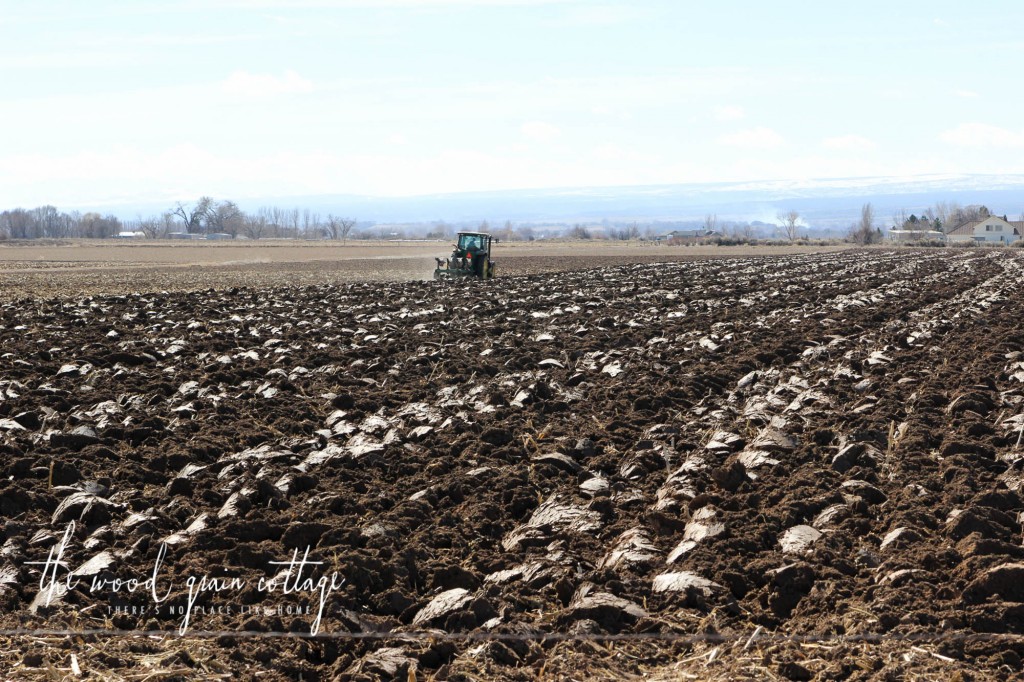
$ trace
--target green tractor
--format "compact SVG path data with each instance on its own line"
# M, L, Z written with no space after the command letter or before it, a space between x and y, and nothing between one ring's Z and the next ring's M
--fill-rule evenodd
M474 232L460 232L451 257L447 258L436 258L437 266L434 272L434 279L453 279L473 277L480 279L489 279L494 277L495 263L491 257L492 240L496 244L499 240L486 233Z

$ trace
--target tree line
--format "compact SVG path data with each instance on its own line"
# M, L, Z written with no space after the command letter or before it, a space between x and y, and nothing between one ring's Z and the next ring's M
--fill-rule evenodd
M169 222L175 222L190 234L227 234L234 238L245 235L249 239L272 238L322 238L340 240L347 240L356 224L356 219L329 214L324 216L308 209L271 207L263 207L251 213L244 212L232 201L227 200L218 202L209 197L203 197L194 204L189 205L181 203L155 221L141 221L140 226L142 231L157 238L168 236L160 229Z
M0 212L0 239L61 239L70 238L103 239L115 237L124 232L142 232L147 238L160 239L176 234L200 235L223 234L251 239L272 238L304 238L346 240L351 236L357 223L356 219L332 214L324 216L308 209L264 207L252 212L244 212L231 200L218 201L204 196L195 203L178 203L160 215L124 221L111 214L104 215L94 212L62 212L50 205L30 209L16 208Z
M909 214L906 209L901 209L895 212L892 217L892 229L901 229L915 232L934 231L948 232L967 222L983 220L992 215L987 206L978 204L962 206L955 202L938 202L932 206L926 209L919 216L913 213ZM1005 214L1001 218L1009 220ZM1024 214L1020 217L1024 221Z
M359 239L452 238L460 228L488 232L505 241L532 241L536 238L561 236L572 239L649 240L658 238L677 223L659 223L642 226L637 222L614 224L604 221L598 226L579 223L562 227L550 225L536 228L527 224L516 225L509 221L492 227L486 220L472 227L438 221L430 225L405 226L366 224L360 226L354 218L297 208L263 207L251 212L244 211L233 201L203 197L193 203L178 203L159 215L123 221L113 214L62 212L50 205L29 209L17 208L0 212L0 240L61 239L71 238L102 239L114 237L123 232L143 233L149 239L163 239L176 234L201 235L222 234L232 238L263 239L323 239L338 240ZM699 227L705 237L752 242L769 235L792 242L808 238L805 220L797 210L779 211L776 224L720 221L716 214L708 213ZM982 219L991 215L984 205L961 206L954 202L939 202L916 215L901 209L893 214L891 228L924 233L931 231L948 232L967 221ZM850 226L845 239L861 244L881 242L883 235L871 204L862 205L860 220Z
M179 202L159 215L123 220L112 214L63 212L50 205L29 209L18 208L0 212L0 240L63 239L73 238L108 239L127 232L140 233L151 239L162 239L181 234L201 236L216 234L228 235L232 238L263 239L283 239L380 240L414 238L447 240L463 229L488 232L505 241L532 241L537 238L566 237L572 239L653 240L677 223L641 224L635 221L615 225L604 220L600 226L576 223L571 226L516 224L508 220L501 224L492 225L486 220L474 225L460 224L455 225L440 221L427 225L358 224L356 219L332 214L323 215L309 209L268 206L249 212L243 210L233 201L203 197L192 203ZM709 214L705 219L705 229L748 239L759 237L763 228L747 223L726 223ZM795 226L790 215L789 231L795 239Z
M0 212L0 239L33 239L52 238L57 239L77 237L86 238L108 238L114 236L125 228L116 216L89 212L83 214L78 212L64 213L51 206L43 206L28 210L20 208Z

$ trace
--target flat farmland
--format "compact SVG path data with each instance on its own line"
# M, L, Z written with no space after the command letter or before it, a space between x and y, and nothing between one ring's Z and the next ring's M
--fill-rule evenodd
M372 263L430 262L444 244L338 258L315 247L285 247L257 263L253 248L210 255L145 245L78 260L5 258L2 279L11 292L0 305L0 544L0 667L12 678L368 680L700 679L1008 679L1021 675L1024 652L1024 447L1023 257L1016 250L853 250L794 252L595 247L593 253L565 245L509 246L495 281L452 284L392 274L377 280Z
M87 241L42 245L30 242L0 246L0 297L9 298L77 294L124 293L150 291L185 291L212 287L297 285L333 282L429 280L435 266L433 258L451 255L451 245L446 242L306 242L265 240L258 242L93 242ZM588 242L537 242L529 243L501 243L494 248L501 275L523 275L629 263L759 254L774 255L819 252L843 247L766 246L762 247L664 246L646 243Z

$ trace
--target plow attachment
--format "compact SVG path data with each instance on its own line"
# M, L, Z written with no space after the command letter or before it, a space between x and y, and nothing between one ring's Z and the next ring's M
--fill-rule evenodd
M434 279L453 279L478 276L476 267L472 260L467 258L436 258L437 267L434 272Z
M484 256L479 256L475 258L435 258L437 266L434 272L434 279L456 279L472 277L483 279L488 279L494 276L495 263Z

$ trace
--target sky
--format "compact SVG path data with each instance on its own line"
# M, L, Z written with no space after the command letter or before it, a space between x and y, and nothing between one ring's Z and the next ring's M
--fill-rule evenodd
M317 194L399 196L491 190L975 173L1024 173L1024 3L1017 1L890 0L849 3L784 0L765 2L658 0L320 0L0 1L0 209L52 204L64 209L133 201L188 201L202 195L239 200Z

